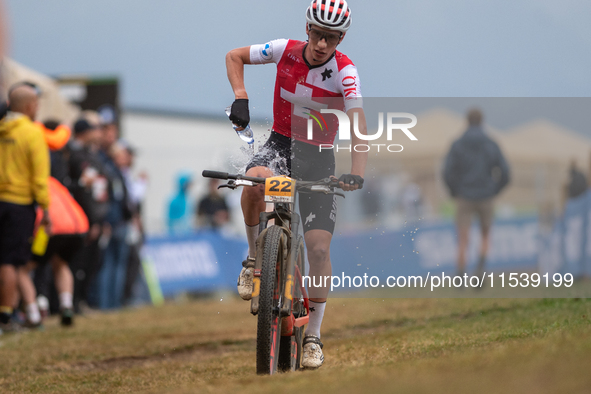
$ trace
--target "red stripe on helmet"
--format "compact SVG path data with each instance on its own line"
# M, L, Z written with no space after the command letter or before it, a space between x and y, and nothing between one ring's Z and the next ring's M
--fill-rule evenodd
M334 8L333 6L330 6L329 11L331 14L333 12Z

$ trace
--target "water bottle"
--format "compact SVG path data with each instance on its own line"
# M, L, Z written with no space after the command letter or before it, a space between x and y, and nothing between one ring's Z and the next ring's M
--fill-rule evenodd
M240 130L238 130L240 127L234 124L232 124L233 128L241 139L246 142L253 147L254 139L254 134L249 124L244 129ZM231 111L231 106L228 106L225 110L226 115L230 117Z
M45 230L45 226L40 225L37 231L31 246L31 250L34 255L41 256L45 255L49 239L49 234Z

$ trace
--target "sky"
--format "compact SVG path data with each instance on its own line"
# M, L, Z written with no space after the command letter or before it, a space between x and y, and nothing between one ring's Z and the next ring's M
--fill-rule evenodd
M93 76L119 76L122 86L122 105L127 108L167 110L220 116L234 98L225 72L225 53L236 47L262 43L278 38L306 39L304 14L309 0L278 1L274 0L209 2L188 0L103 0L99 1L59 0L7 0L5 4L9 15L10 43L9 54L18 62L49 75L82 74ZM501 0L493 2L478 2L471 0L362 0L349 0L354 22L339 49L353 60L359 70L362 94L367 97L587 97L591 95L591 25L587 20L591 12L591 3L587 0ZM273 65L247 67L245 76L252 116L260 118L271 115L275 70Z

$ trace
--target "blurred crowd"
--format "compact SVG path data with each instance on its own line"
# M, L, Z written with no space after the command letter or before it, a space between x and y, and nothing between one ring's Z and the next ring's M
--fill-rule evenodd
M131 303L141 268L139 250L144 238L141 209L147 186L147 175L132 176L135 151L120 135L116 108L105 104L96 111L84 111L72 125L61 123L59 119L34 122L41 92L33 83L21 82L9 88L7 105L0 106L0 235L0 327L4 332L17 330L22 326L41 327L43 315L51 312L60 313L63 326L71 325L75 314L91 312L93 308L112 309ZM18 232L10 220L11 216L19 218ZM14 242L8 243L8 232L14 232ZM34 223L18 211L31 213ZM22 155L22 166L17 167Z
M187 172L183 172L178 175L177 184L177 190L170 200L168 210L167 228L170 235L180 235L190 233L195 229L218 231L223 230L226 226L230 225L231 215L231 209L226 199L219 191L220 182L216 179L212 179L208 180L208 189L206 193L199 198L193 208L189 197L189 193L193 183L192 176Z

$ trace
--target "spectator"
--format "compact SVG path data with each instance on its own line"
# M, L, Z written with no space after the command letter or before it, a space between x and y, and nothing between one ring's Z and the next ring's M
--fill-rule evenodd
M587 181L585 176L582 172L577 165L576 160L572 160L570 166L569 175L570 173L569 181L567 187L567 194L568 198L574 198L579 196L583 194L587 190L588 186Z
M197 206L197 222L199 227L208 227L214 229L218 229L230 220L230 213L225 198L220 194L218 189L219 181L216 179L210 179L208 185L208 193L199 202Z
M129 246L129 256L125 278L125 283L123 295L123 300L124 304L129 304L132 298L134 285L140 271L141 263L139 252L144 237L143 226L141 218L141 205L144 199L147 187L147 177L145 173L140 174L139 178L134 178L131 174L131 169L133 165L134 151L125 141L121 140L114 145L113 152L114 161L120 170L125 180L126 187L128 191L129 201L132 217L129 223L126 241Z
M38 266L37 262L44 263L52 257L53 251L62 255L66 254L70 255L76 252L78 247L68 240L61 241L65 229L74 227L78 232L85 232L89 229L86 217L79 206L73 199L67 189L54 178L50 177L48 182L50 200L49 213L52 224L52 232L46 251L47 258L33 254L33 260L19 268L18 277L19 287L26 314L25 327L41 327L41 316L35 294L39 294L46 299L49 294L48 287L50 279L47 275L44 267L35 272L35 281L44 291L40 292L36 290L31 277L31 272ZM62 175L67 175L67 166L63 163L62 156L52 154L59 152L66 144L71 134L70 128L53 121L47 121L44 125L39 124L44 132L44 136L50 150L51 164L51 174L58 173ZM65 324L71 324L73 315L72 306L73 283L68 265L61 261L56 261L52 265L61 302L60 309ZM36 219L40 219L39 211Z
M188 199L187 199L189 190L192 184L191 174L185 173L181 173L178 177L178 192L171 200L169 204L168 215L168 229L170 234L181 234L189 232L191 228L189 218Z
M473 109L468 112L467 118L469 126L466 132L457 140L453 144L446 158L444 170L444 180L452 196L456 199L457 205L456 217L458 236L458 259L457 264L458 274L463 275L465 271L466 254L472 215L477 214L479 218L482 241L477 269L477 273L483 273L489 246L489 238L493 215L493 198L509 183L509 167L498 145L484 133L482 126L482 113L477 109Z
M0 329L7 331L15 330L14 322L9 320L17 300L17 268L23 265L30 259L31 240L35 221L35 201L43 210L41 223L50 231L48 182L49 172L49 157L48 148L41 129L33 123L37 111L39 92L35 85L25 82L13 86L9 92L10 111L0 121L0 154L3 164L0 168Z
M51 176L55 178L65 186L69 188L71 183L69 176L68 160L69 156L69 152L66 147L67 142L69 141L72 133L69 127L54 120L49 120L43 123L43 127L46 141L50 150Z
M55 285L59 299L59 304L62 326L69 326L73 324L73 306L74 280L69 265L73 257L83 245L83 237L88 230L88 220L82 209L76 202L66 188L54 178L49 177L49 190L51 201L49 207L49 213L52 224L52 234L47 245L47 249L43 255L34 255L33 261L19 269L19 282L23 299L26 306L28 327L38 327L41 323L40 314L35 302L36 295L35 290L30 278L30 273L38 264L43 265L49 262L53 271ZM39 294L49 298L49 292L46 285L44 291L40 291Z
M70 190L77 203L81 206L88 218L90 228L85 240L83 247L73 260L72 268L76 278L80 278L80 282L75 290L74 303L75 309L79 310L81 301L83 310L86 303L98 305L98 296L93 285L102 260L102 249L101 245L107 237L103 233L103 225L108 209L109 196L108 192L109 182L98 154L98 146L100 145L102 133L98 127L84 119L79 119L74 126L74 139L67 145L68 157L68 176L70 180Z
M105 170L112 186L109 190L109 209L106 216L106 228L110 230L110 237L106 247L102 266L97 277L98 295L98 306L102 309L119 308L122 304L125 279L129 254L129 246L127 242L128 225L132 215L129 204L129 199L124 177L118 165L114 160L114 154L117 148L115 144L119 134L115 117L102 116L103 121L102 130L102 147L99 153Z

